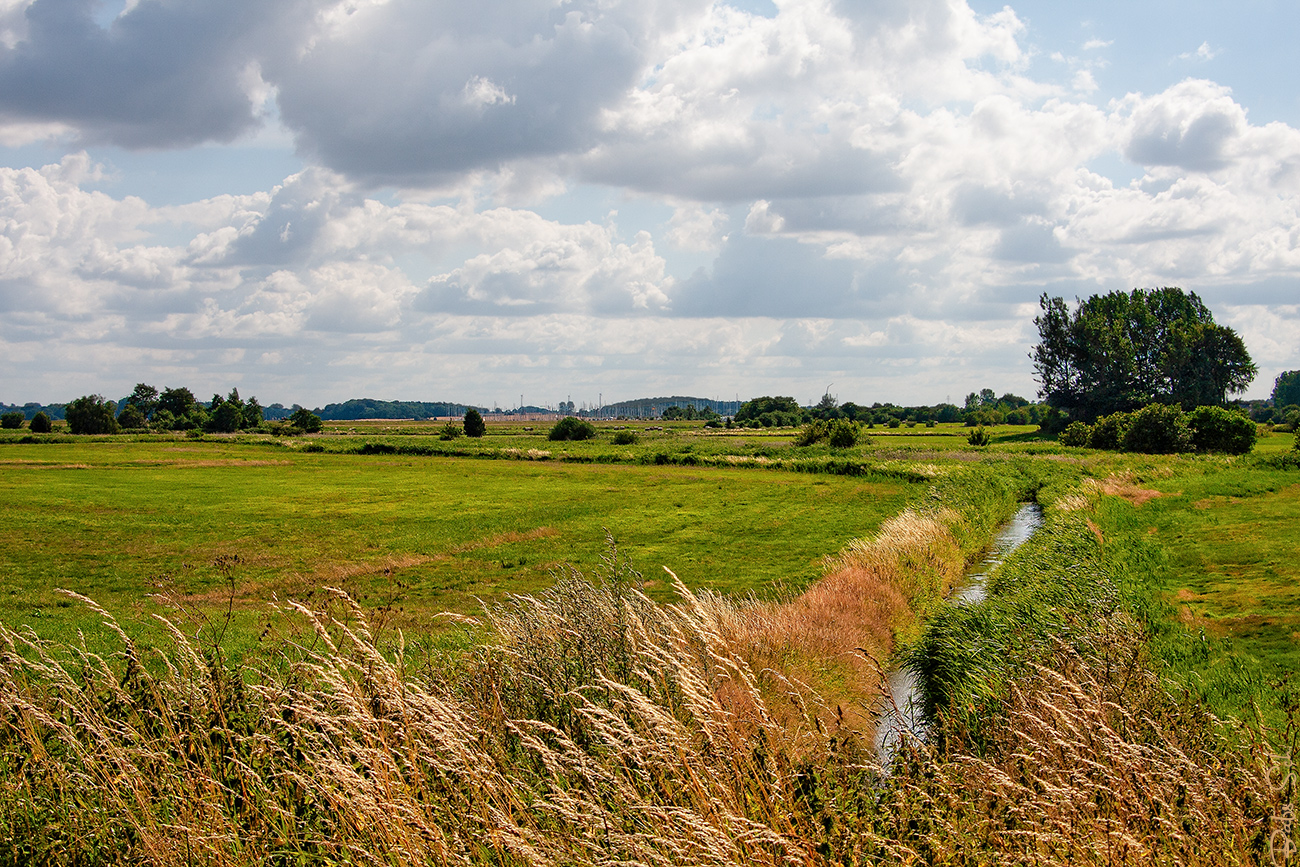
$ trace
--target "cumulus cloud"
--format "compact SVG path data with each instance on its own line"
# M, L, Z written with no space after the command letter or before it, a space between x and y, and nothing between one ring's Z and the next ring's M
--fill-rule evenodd
M290 0L239 0L136 4L105 28L95 21L96 4L88 0L34 0L23 7L21 27L15 20L19 4L12 4L0 18L0 115L16 123L67 125L85 142L106 142L136 148L182 146L208 141L229 142L258 124L260 107L256 84L249 79L250 63L269 48L266 34L277 33L293 14Z
M1230 89L1203 80L1188 80L1154 97L1129 96L1119 108L1127 116L1124 155L1135 163L1148 166L1172 166L1195 171L1212 171L1223 167L1234 157L1233 148L1247 130L1246 111L1232 99Z
M794 378L800 368L886 370L897 382L924 383L937 363L1027 377L1022 354L1036 297L1179 282L1221 302L1277 364L1299 352L1275 334L1295 317L1261 312L1289 299L1300 266L1300 131L1281 123L1256 125L1228 88L1200 78L1094 105L1103 40L1088 40L1056 86L1033 79L1023 24L1011 8L981 16L960 0L784 0L767 16L710 0L496 0L490 8L414 0L199 0L129 3L112 22L100 23L92 0L0 0L0 143L64 138L150 149L238 139L266 121L283 125L309 166L270 189L159 208L129 196L113 197L84 153L45 167L0 169L0 297L12 359L29 358L24 342L56 336L129 348L168 370L241 369L258 359L284 376L327 360L372 372L421 370L423 357L483 381L535 371L607 369L648 387L692 357L691 368L731 382L749 370ZM593 188L659 209L626 231L542 206ZM1116 183L1096 167L1121 158L1138 179Z

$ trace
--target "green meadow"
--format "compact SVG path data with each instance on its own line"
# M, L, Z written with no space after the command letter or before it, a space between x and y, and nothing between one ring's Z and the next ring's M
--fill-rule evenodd
M10 578L0 597L0 621L61 640L103 633L97 617L56 590L79 592L158 635L150 615L160 613L195 626L230 619L229 642L244 646L265 627L272 603L312 599L324 586L346 590L383 623L416 633L440 630L444 611L473 616L508 594L537 593L571 567L585 569L605 555L610 541L642 572L646 593L663 602L675 598L665 566L689 587L764 598L794 595L824 573L823 561L922 495L933 479L962 467L1017 458L1037 461L1045 493L1074 486L1080 478L1142 473L1162 496L1128 508L1121 522L1163 553L1153 584L1185 629L1206 635L1265 666L1300 667L1300 570L1293 530L1300 515L1300 482L1295 472L1262 467L1258 458L1288 453L1292 435L1266 436L1246 458L1141 456L1062 448L1029 426L996 426L989 448L969 447L961 424L870 429L858 448L793 447L793 429L705 429L697 422L603 423L595 441L549 442L545 423L492 425L483 439L439 440L437 422L332 422L319 437L148 436L0 438L0 566ZM636 444L616 447L610 440L619 429L636 432Z
M764 596L798 591L822 573L822 558L873 530L921 487L922 474L908 482L896 461L874 474L852 476L769 471L760 464L733 466L657 465L662 441L638 447L648 460L622 465L562 459L588 444L552 444L524 432L493 435L474 445L499 452L521 442L536 455L516 460L353 452L384 440L332 435L307 441L84 438L74 442L5 445L0 451L0 568L12 578L0 599L0 618L9 625L29 625L48 637L71 638L77 629L97 632L97 618L55 591L72 590L147 623L147 614L180 610L222 618L233 603L235 634L253 634L273 600L308 599L324 585L343 589L390 624L411 630L436 626L434 615L445 610L471 615L508 593L536 593L571 564L585 568L605 554L608 536L644 573L646 589L654 598L673 598L666 566L690 587ZM693 443L680 435L675 456L691 456Z

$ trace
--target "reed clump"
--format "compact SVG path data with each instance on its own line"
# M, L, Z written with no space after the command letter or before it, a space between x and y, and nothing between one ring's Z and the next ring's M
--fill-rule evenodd
M899 634L916 624L919 611L938 597L962 572L965 557L948 526L957 519L954 513L923 514L910 509L884 522L873 538L855 541L837 556L827 560L827 574L798 596L774 602L731 603L725 600L710 599L723 638L740 651L755 669L781 673L786 681L812 684L825 701L820 712L823 723L844 723L869 732L883 681L880 663L892 654Z

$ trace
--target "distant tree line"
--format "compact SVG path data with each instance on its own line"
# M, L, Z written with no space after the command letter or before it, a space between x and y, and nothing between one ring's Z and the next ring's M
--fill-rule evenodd
M52 420L63 420L65 405L61 403L45 404L31 402L21 405L15 404L11 405L0 402L0 413L5 415L20 414L25 422L32 419L39 413L44 413L46 417Z
M309 411L297 406L292 412L274 404L272 410L277 417L268 426L267 411L254 396L244 400L235 387L226 395L214 394L209 402L201 403L188 388L180 387L159 389L146 383L138 383L130 395L121 402L112 401L97 394L82 396L64 406L64 416L72 434L104 434L122 431L188 431L192 430L219 433L231 433L243 430L263 430L273 433L301 433L321 430L321 419Z
M877 402L869 406L847 401L841 405L832 395L825 394L816 405L808 408L800 407L792 396L763 396L743 403L730 423L744 427L780 427L805 425L815 421L828 422L841 419L856 422L869 428L925 425L931 427L939 423L963 423L968 426L1008 424L1049 426L1061 418L1059 412L1045 405L1031 403L1028 399L1008 393L998 397L993 390L988 388L966 395L964 407L949 403L909 406Z
M462 416L469 407L464 404L445 402L392 401L370 399L353 399L340 403L333 403L315 411L323 420L409 419L422 419L446 416Z

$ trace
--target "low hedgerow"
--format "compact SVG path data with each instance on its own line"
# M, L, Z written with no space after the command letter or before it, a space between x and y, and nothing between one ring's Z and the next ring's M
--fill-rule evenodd
M1100 418L1091 426L1078 421L1070 424L1057 436L1060 444L1071 447L1082 447L1150 454L1168 454L1192 451L1244 454L1253 449L1258 437L1258 426L1240 412L1215 406L1201 406L1185 414L1177 405L1151 404L1131 413L1119 412Z

